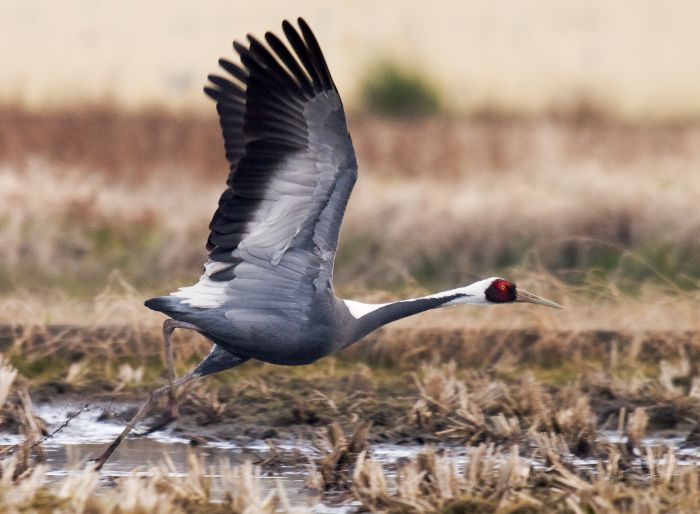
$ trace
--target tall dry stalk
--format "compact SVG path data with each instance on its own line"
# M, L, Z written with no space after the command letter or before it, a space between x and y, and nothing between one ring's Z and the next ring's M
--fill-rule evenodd
M0 411L4 407L8 396L12 388L12 386L17 375L17 370L10 364L9 364L4 356L0 355Z

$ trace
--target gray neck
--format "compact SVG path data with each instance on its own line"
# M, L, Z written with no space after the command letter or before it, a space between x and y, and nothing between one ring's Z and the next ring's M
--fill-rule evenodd
M497 277L491 277L466 286L457 288L418 298L384 304L368 304L351 300L345 300L341 301L349 315L349 344L361 338L380 327L388 323L429 310L445 306L462 304L489 305L490 303L485 296L485 291Z
M391 322L429 310L441 307L447 304L453 304L454 301L464 297L459 293L438 297L428 297L411 300L396 302L382 305L356 319L353 317L351 322L352 326L352 333L351 342L357 341L378 328Z

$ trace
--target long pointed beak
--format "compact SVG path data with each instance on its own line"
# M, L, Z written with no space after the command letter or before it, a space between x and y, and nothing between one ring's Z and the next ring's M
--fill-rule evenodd
M537 296L529 292L517 288L516 295L516 302L520 302L537 304L557 309L563 309L563 307L556 303L546 299Z

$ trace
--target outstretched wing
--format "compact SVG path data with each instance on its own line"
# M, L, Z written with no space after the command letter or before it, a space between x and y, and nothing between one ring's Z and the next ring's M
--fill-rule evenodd
M234 47L240 57L241 66L225 60L218 61L229 77L212 75L205 92L216 100L231 170L227 183L211 222L207 247L211 252L199 283L174 293L184 304L205 308L222 306L259 312L263 309L304 310L321 288L331 288L333 266L343 214L357 175L357 166L341 100L317 41L306 23L299 18L300 33L287 21L282 24L290 48L272 33L265 33L266 46L250 35L248 47L234 41Z

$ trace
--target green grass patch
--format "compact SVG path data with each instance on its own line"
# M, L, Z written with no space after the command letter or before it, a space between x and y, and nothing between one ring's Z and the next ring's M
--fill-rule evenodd
M393 61L386 59L375 65L367 76L362 86L361 95L365 108L371 112L386 116L420 116L433 115L440 112L442 103L437 87L417 71L411 70Z

